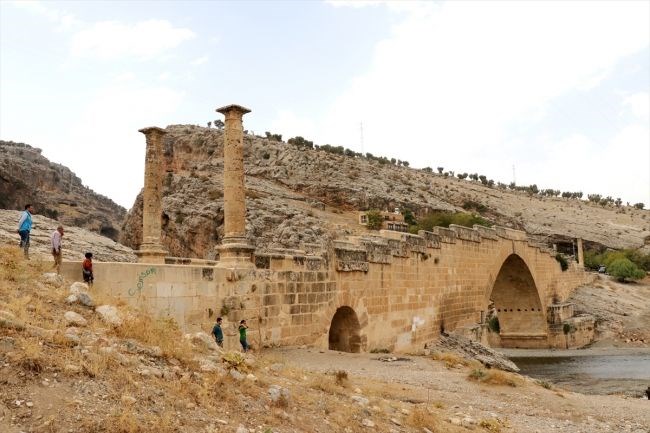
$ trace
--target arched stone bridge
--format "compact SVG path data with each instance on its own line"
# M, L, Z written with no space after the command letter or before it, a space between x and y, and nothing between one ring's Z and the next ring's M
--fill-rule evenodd
M187 330L209 330L216 316L221 315L226 319L226 329L234 328L239 319L246 318L251 326L250 336L255 345L315 344L320 347L348 351L380 349L404 350L418 347L445 331L477 329L477 324L484 323L491 301L499 318L500 332L489 335L490 344L511 347L539 347L579 345L579 339L570 344L561 324L572 315L571 307L561 304L574 288L586 282L588 277L579 263L571 262L564 272L551 252L530 244L524 232L498 227L493 229L477 226L473 229L453 226L415 235L386 231L373 236L352 237L328 246L325 253L313 251L283 251L254 255L255 269L224 269L208 261L167 258L166 264L95 263L95 289L156 313L174 317ZM78 264L68 264L65 271L75 278Z

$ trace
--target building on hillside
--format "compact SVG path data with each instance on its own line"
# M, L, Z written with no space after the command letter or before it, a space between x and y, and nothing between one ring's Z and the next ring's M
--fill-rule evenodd
M380 214L382 218L382 222L381 229L402 232L408 232L409 225L404 222L404 216L400 213L397 207L394 212L380 211ZM366 226L368 223L368 211L360 211L359 214L359 224Z

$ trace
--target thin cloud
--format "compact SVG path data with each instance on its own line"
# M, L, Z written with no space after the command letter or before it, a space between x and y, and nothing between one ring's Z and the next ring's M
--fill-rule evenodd
M529 126L542 124L547 113L555 108L553 103L570 92L587 92L602 85L622 59L649 48L650 32L647 18L650 13L648 2L448 2L440 5L419 3L417 12L406 13L394 28L391 35L377 44L371 66L337 97L311 134L302 134L321 143L333 143L360 150L359 122L363 119L364 151L409 160L421 167L443 165L452 169L479 171L498 180L509 180L513 164L529 166L534 183L558 187L557 169L538 156L532 144L540 139L525 132ZM597 153L598 146L612 149L613 143L635 140L625 146L632 151L647 149L647 130L630 118L623 122L615 140L597 143L591 139L579 140L586 153ZM624 188L633 200L647 199L647 183L638 186L637 177L631 170L614 167L609 172L632 187ZM574 165L573 175L586 185L602 185L602 174L583 164ZM296 134L290 128L308 123L285 111L277 118L276 129L288 135ZM565 140L549 131L551 142ZM636 169L649 171L645 159Z
M209 60L209 56L208 55L204 55L200 57L193 60L191 63L194 66L199 66L204 64Z
M113 60L126 57L144 60L154 58L178 46L185 41L195 38L196 34L189 29L174 27L169 21L153 19L130 24L114 21L97 22L82 30L77 32L72 36L70 50L72 56L82 58L90 58L104 60Z

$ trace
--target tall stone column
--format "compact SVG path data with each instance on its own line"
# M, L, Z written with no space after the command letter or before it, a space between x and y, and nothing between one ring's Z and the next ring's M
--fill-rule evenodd
M246 215L244 175L243 138L243 126L242 121L243 115L251 111L247 108L237 105L229 105L215 110L225 116L224 152L224 236L222 244L219 248L220 256L218 267L229 268L253 268L252 255L255 248L249 244L246 238Z
M583 245L583 241L581 238L577 238L577 246L578 260L578 264L583 267L584 267L584 256Z
M143 221L142 242L140 246L140 250L136 252L139 262L146 263L164 263L167 252L162 245L161 239L162 195L162 167L163 157L162 140L167 131L157 127L148 127L138 130L146 136L146 150L143 201Z

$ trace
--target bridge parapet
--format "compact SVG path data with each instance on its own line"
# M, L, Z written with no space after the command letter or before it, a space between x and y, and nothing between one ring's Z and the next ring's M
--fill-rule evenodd
M480 234L481 238L489 239L494 240L499 240L499 238L497 232L494 228L491 228L479 225L473 225L473 229L477 231Z
M462 226L451 224L449 227L449 229L456 233L456 238L460 239L480 243L481 241L481 236L478 230L473 229Z
M439 236L440 242L452 244L456 243L456 232L450 229L441 227L433 227L432 229L433 233Z
M511 240L522 241L527 241L528 239L526 232L505 227L495 226L494 228L496 232L499 237Z

